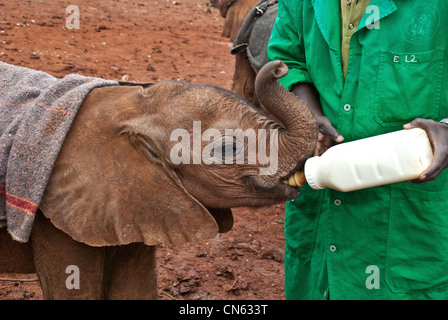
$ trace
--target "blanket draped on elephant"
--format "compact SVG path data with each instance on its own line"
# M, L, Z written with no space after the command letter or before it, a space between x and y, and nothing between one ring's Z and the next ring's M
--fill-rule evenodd
M268 62L267 51L267 47L270 37L278 12L278 0L260 0L251 10L244 21L236 38L231 47L231 54L235 55L245 51L254 70L258 73L261 68Z
M35 215L43 195L54 164L66 136L81 104L92 89L105 86L118 85L117 81L112 81L72 74L60 79L43 72L15 66L0 62L0 227L6 227L14 239L21 242L27 242L30 235Z

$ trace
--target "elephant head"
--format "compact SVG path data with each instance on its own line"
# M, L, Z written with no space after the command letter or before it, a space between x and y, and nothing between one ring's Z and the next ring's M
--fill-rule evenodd
M232 43L238 34L239 30L250 10L257 4L259 0L212 0L211 3L219 9L221 16L225 19L222 34L223 37L229 38Z
M228 9L234 4L236 0L212 0L210 1L212 5L220 10L220 13L223 18L225 18L227 14Z
M279 121L270 119L234 93L217 87L172 81L162 81L152 85L108 87L95 89L85 99L59 154L40 206L43 213L56 226L77 241L93 246L117 245L140 242L150 245L185 242L210 238L233 227L232 213L229 208L243 206L264 206L294 198L299 190L281 183L304 165L305 160L312 155L317 139L317 126L314 117L304 102L281 86L277 79L287 74L289 68L277 60L265 66L257 76L256 87L260 101ZM264 160L248 161L247 152L253 145L237 143L241 136L234 135L228 140L228 131L253 133L255 141L257 146L264 142L267 147ZM277 151L279 161L274 165L265 160ZM223 161L223 153L229 159L233 159L231 164ZM244 155L238 162L235 155L239 153Z

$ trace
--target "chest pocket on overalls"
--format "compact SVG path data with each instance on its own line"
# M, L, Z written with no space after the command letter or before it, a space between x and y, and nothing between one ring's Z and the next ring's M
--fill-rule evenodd
M418 53L395 53L387 51L380 52L380 60L377 79L373 117L382 127L399 126L416 118L432 119L437 120L439 117L439 109L441 96L445 51L444 49L434 49L436 50Z

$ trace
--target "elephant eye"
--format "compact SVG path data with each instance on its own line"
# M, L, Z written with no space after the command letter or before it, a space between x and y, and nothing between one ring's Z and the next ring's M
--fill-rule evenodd
M223 144L221 148L221 154L223 159L229 159L232 161L236 161L237 163L241 163L241 161L244 161L244 145L240 144L235 138L232 142L228 142Z
M223 157L227 156L231 156L235 154L237 150L236 144L235 142L232 144L223 144L222 147L222 153Z

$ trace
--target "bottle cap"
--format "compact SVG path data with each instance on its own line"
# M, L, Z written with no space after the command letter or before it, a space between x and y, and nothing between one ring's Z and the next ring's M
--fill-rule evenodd
M320 186L319 186L315 180L318 162L320 158L316 156L316 157L309 158L305 163L305 167L304 168L306 180L308 184L311 188L316 190L323 189L325 188Z
M284 184L295 187L302 187L306 184L306 180L305 175L303 171L297 171L286 180L282 181Z
M298 171L293 175L295 182L295 183L298 187L302 187L306 184L306 180L305 173L302 171Z

